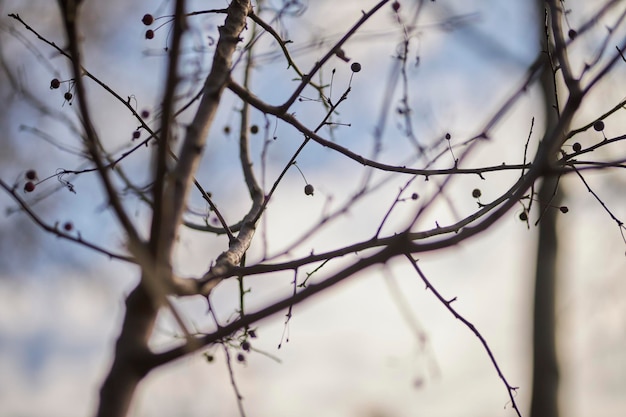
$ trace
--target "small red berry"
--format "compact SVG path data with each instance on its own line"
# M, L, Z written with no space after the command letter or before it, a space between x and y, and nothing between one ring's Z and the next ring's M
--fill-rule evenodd
M34 180L37 178L37 174L35 170L31 169L32 170L28 170L25 174L26 179L30 180Z
M60 80L56 78L54 78L53 80L52 78L50 85L50 89L58 89L60 86Z
M314 195L314 189L313 185L309 184L307 184L304 188L304 193L307 195Z
M66 101L70 101L73 97L72 93L71 92L67 92L64 94L64 98Z
M141 132L138 130L137 130L133 132L132 137L134 139L138 139L140 136Z
M35 185L32 181L28 181L24 186L24 191L27 192L31 192L35 190Z
M145 38L148 39L153 39L154 37L154 31L150 29L145 32Z
M142 19L142 23L147 26L151 25L154 21L154 19L152 15L150 14L145 14Z
M357 62L355 62L351 64L351 70L356 73L361 71L361 64Z
M69 232L73 230L73 224L70 222L66 222L65 224L64 222L63 229L68 232Z

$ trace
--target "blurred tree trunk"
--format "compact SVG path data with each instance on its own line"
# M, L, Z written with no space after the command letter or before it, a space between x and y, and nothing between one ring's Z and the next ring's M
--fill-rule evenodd
M562 193L558 188L558 176L546 176L542 182L537 196L540 216L536 263L533 320L533 373L531 407L530 417L558 417L558 391L559 377L556 346L555 304L556 298L556 272L558 257L557 234L557 219ZM554 78L551 65L546 65L543 71L541 82L544 97L546 120L546 130L552 130L558 121L558 106L555 94ZM546 25L540 24L541 47L544 52L551 50L550 39L546 35ZM544 0L537 0L540 23L544 22L546 8Z
M559 378L556 347L555 305L556 295L556 267L558 258L557 235L556 226L558 209L549 207L544 213L539 224L539 230L535 279L533 322L533 385L530 417L558 417L558 388ZM561 198L560 193L554 194L558 189L556 176L543 180L538 196L542 211L547 204L558 206Z
M126 299L126 311L121 333L118 338L115 349L113 364L100 390L100 399L96 417L112 417L127 416L137 387L146 374L150 371L151 367L147 362L150 354L148 344L157 315L158 308L153 303L143 283L139 283Z

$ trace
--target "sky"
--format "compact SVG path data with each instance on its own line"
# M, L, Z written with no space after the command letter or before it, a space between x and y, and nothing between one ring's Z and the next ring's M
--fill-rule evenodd
M284 313L260 322L245 362L231 364L247 416L513 416L507 393L479 340L435 299L403 259L399 259L366 271L295 307L287 326ZM138 281L138 270L42 231L21 212L0 216L0 416L82 416L94 413L99 386L108 369L123 315L123 300ZM409 54L421 60L408 71L414 127L418 140L428 144L450 132L453 144L478 133L487 119L517 87L537 52L536 12L526 2L480 0L427 3ZM626 410L626 352L625 246L616 224L572 175L563 180L569 212L558 220L561 257L559 268L558 347L562 376L560 403L564 416L618 416ZM530 399L531 318L536 229L518 221L519 210L512 210L489 230L450 249L420 255L420 266L434 286L483 334L510 384L520 387L515 398L526 416ZM268 210L263 237L250 249L250 260L280 253L299 242L283 259L370 237L404 181L394 180L305 241L300 238L325 211L340 208L363 178L363 169L326 149L308 145L297 165L316 190L314 198L303 194L304 179L291 169ZM20 75L20 82L57 113L48 115L35 112L3 89L4 101L11 104L1 120L4 130L0 177L10 183L19 182L27 169L35 168L42 179L62 168L80 168L80 159L24 132L23 125L44 130L65 145L78 147L78 142L58 120L60 114L71 118L75 109L48 87L51 77L69 77L66 63L6 16L1 22L4 58ZM142 110L157 108L164 69L165 27L150 42L144 39L143 13L166 14L169 2L119 2L87 4L90 40L85 46L86 62L100 78ZM343 61L333 58L323 74L328 81L332 68L334 99L350 86L350 97L337 116L342 125L333 130L333 141L368 154L399 37L389 5L344 49L363 69L354 75ZM189 356L152 372L140 385L131 416L236 416L238 409L222 346L208 349L216 359L209 364L202 355ZM50 223L71 221L78 234L120 253L125 240L108 209L94 175L71 178L75 195L54 180L43 183L34 196L25 196ZM198 176L231 222L249 207L237 165L237 135L223 133L224 126L236 126L236 104L231 93L225 94ZM468 165L518 162L534 115L537 132L542 127L541 93L531 88L493 131L493 142L470 154ZM347 30L375 1L310 2L302 17L281 21L295 48L328 34L331 39ZM459 178L447 189L456 212L444 203L434 205L418 226L424 228L476 210L472 189L480 187L484 201L492 201L517 174ZM176 269L182 276L200 276L226 245L226 240L183 229L176 250ZM111 150L127 146L137 122L105 92L90 85L91 104L99 109L96 124ZM277 137L268 150L266 174L270 185L302 138L291 129L252 111L252 119L262 130L252 148L259 167L264 135ZM255 94L273 104L282 103L294 86L284 61L266 53L253 73ZM2 14L16 12L45 35L60 42L61 32L51 3L2 1ZM292 273L250 278L249 310L291 292ZM586 175L592 188L620 219L624 219L623 179L613 173ZM577 126L588 122L625 96L626 84L611 82L599 86ZM402 119L390 113L380 160L395 161L413 145L399 133ZM224 281L211 296L219 317L227 319L237 306L237 283ZM204 299L177 300L195 329L210 328ZM292 110L311 127L323 116L310 89ZM167 313L159 320L153 343L157 349L172 343L175 328ZM123 163L131 178L147 183L148 152ZM223 17L199 17L194 23L189 48L203 40L200 29L213 32ZM131 194L125 203L142 229L147 231L149 211ZM310 68L328 48L327 44L294 54L300 68ZM570 24L576 28L597 2L571 2ZM184 61L185 69L208 68L211 54L188 54ZM391 216L386 232L403 223L415 207L404 203ZM606 136L623 133L624 122L615 116L606 120ZM417 179L410 189L426 199L433 185ZM17 35L27 37L44 58L34 58ZM573 45L588 56L598 40ZM16 206L5 192L0 197L2 212ZM603 139L597 131L582 136L590 144ZM451 17L461 17L457 26L440 25ZM205 210L199 199L192 199L192 207ZM410 10L411 2L402 0L401 7Z

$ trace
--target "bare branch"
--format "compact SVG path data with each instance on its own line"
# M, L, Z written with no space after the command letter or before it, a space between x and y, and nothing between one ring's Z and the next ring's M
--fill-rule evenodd
M18 203L22 210L38 225L45 230L61 238L72 241L107 256L112 259L116 259L132 263L136 263L136 261L133 257L115 253L94 243L84 240L80 234L76 235L68 232L64 232L59 229L56 224L53 226L49 225L34 212L26 201L21 198L17 193L14 186L13 188L0 179L0 185L5 191L11 195L14 200Z
M480 341L487 353L500 378L503 382L507 390L511 404L517 415L521 417L521 412L515 400L515 393L518 388L511 385L503 374L495 357L486 340L473 324L456 311L456 309L452 307L452 303L456 298L456 297L451 300L447 300L435 289L414 260L409 253L405 255L426 286L444 306L452 313L454 317L462 322L465 326L469 328Z
M189 190L189 186L199 162L209 129L212 123L223 91L228 81L230 75L232 56L240 40L239 36L245 27L247 14L250 8L249 0L235 0L229 5L225 24L219 28L220 36L215 53L211 70L205 82L203 95L196 113L192 122L188 127L178 162L166 182L164 189L164 201L171 206L167 208L168 217L162 226L161 238L165 244L163 251L169 254L171 246L176 239L176 231L182 219L182 214Z

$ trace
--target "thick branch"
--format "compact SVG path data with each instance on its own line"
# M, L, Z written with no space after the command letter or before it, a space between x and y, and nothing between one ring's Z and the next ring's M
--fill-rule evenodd
M171 253L171 247L176 239L176 231L181 222L183 212L194 174L196 170L223 91L229 79L232 62L232 56L240 39L239 36L245 27L250 4L249 0L233 0L228 8L225 24L219 28L220 37L216 49L211 70L206 80L201 101L192 123L188 126L179 159L173 171L166 182L164 192L164 201L170 204L169 210L170 216L165 220L161 230L164 246L163 253Z
M151 367L147 360L152 356L147 346L155 322L157 309L153 302L153 298L147 292L145 286L140 284L131 292L126 301L126 312L121 333L116 344L114 361L111 369L100 391L100 401L96 417L123 417L127 415L130 406L137 386L143 377L150 371Z
M167 158L169 147L176 89L178 82L178 66L180 55L182 36L186 26L184 1L176 1L173 29L172 43L169 49L168 69L162 109L160 135L157 145L154 172L154 184L153 189L154 205L150 236L150 250L155 259L163 263L169 264L171 253L163 251L166 247L171 249L171 245L164 245L161 231L167 224L167 220L170 214L167 210L168 202L162 198L167 172Z

